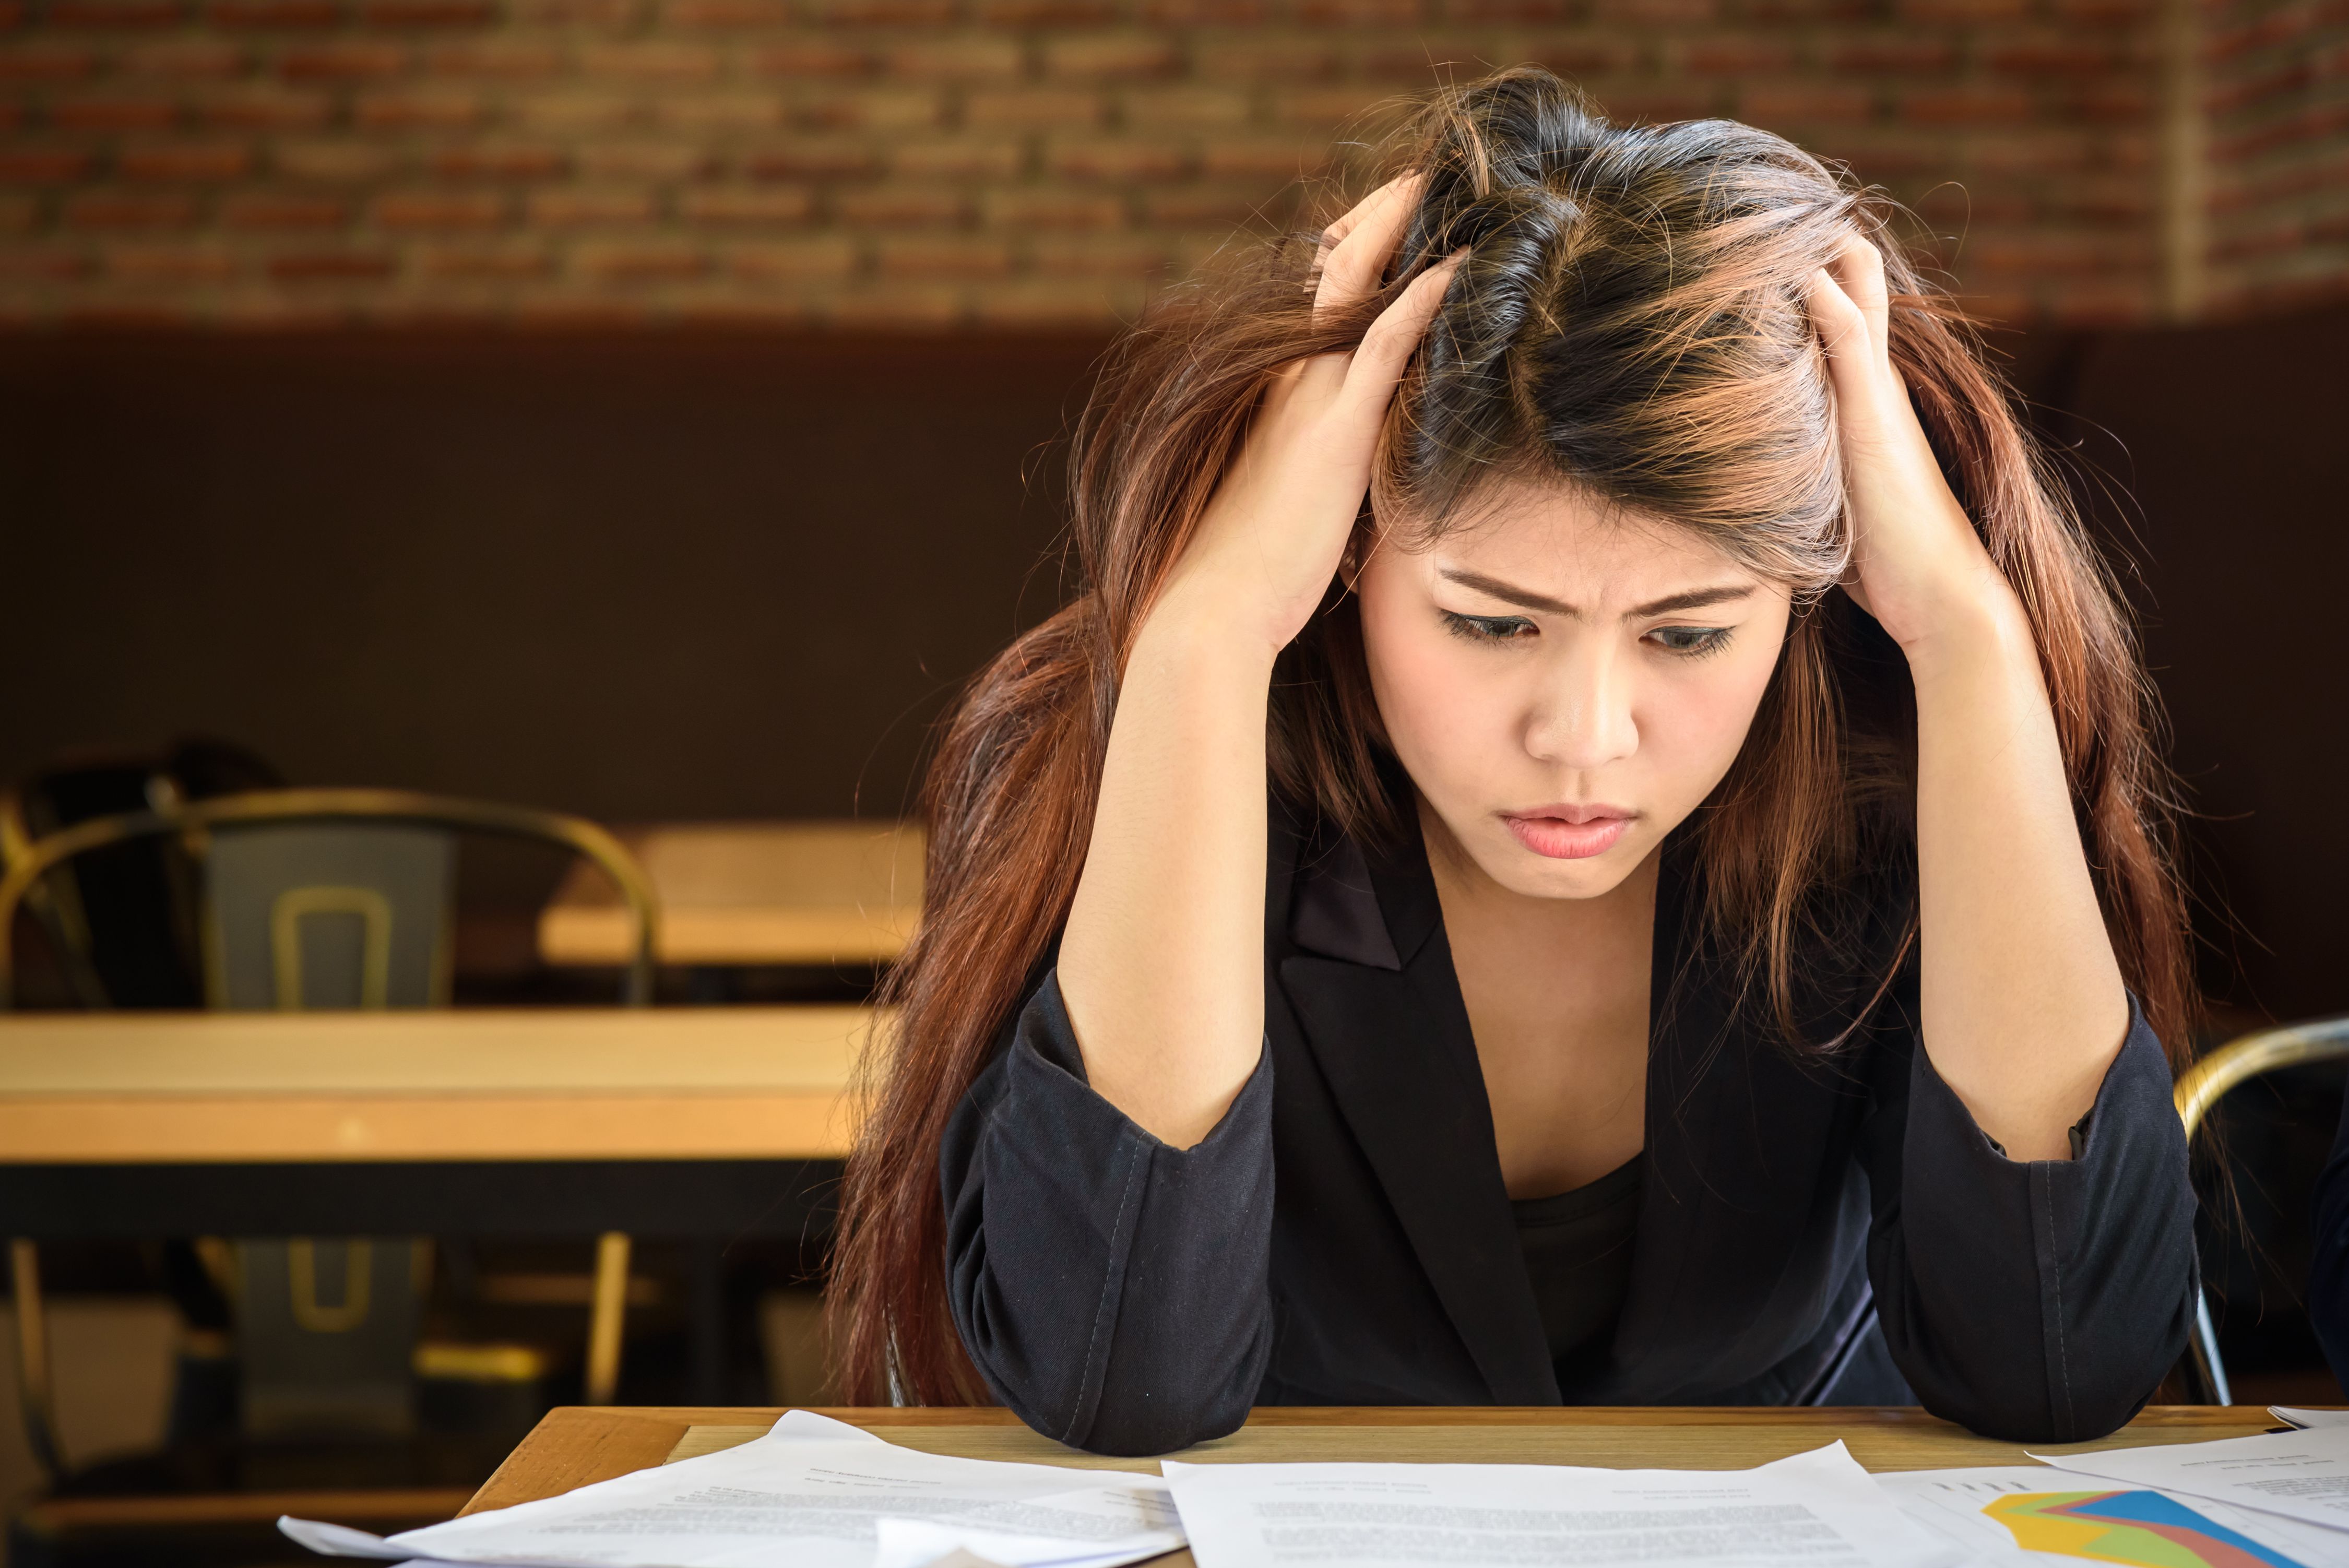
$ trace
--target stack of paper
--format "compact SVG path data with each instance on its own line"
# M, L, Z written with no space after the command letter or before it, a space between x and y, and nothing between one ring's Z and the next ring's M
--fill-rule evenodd
M335 1526L284 1519L280 1529L305 1546L330 1554L476 1564L603 1565L606 1568L740 1568L777 1563L797 1568L915 1568L961 1551L1009 1568L1110 1568L1169 1552L1185 1542L1164 1481L1149 1476L939 1457L891 1445L860 1429L803 1411L792 1411L750 1444L580 1488L563 1495L469 1516L384 1539Z

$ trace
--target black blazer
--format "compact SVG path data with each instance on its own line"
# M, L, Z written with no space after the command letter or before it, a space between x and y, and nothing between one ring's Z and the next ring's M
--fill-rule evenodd
M1547 1350L1498 1164L1488 1103L1423 848L1415 838L1382 854L1305 829L1275 810L1268 894L1266 1045L1259 1067L1210 1136L1187 1151L1164 1145L1090 1089L1053 975L1047 970L955 1114L940 1150L951 1310L966 1347L997 1397L1040 1433L1099 1453L1156 1454L1232 1431L1256 1404L1761 1404L1908 1402L1997 1437L2056 1442L2101 1436L2136 1413L2180 1352L2192 1313L2194 1202L2164 1053L2138 1014L2065 1162L2013 1162L1982 1132L1918 1047L1914 959L1831 1061L1800 1061L1732 1001L1727 966L1694 927L1685 842L1668 841L1660 874L1643 1187L1628 1294L1609 1352L1562 1389ZM1821 1022L1847 1019L1877 994L1912 904L1913 865L1884 887L1864 949L1814 983Z

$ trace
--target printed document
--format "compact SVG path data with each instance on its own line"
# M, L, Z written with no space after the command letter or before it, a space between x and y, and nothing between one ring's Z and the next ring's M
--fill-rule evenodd
M1952 1543L1909 1521L1839 1443L1745 1471L1636 1470L1504 1464L1288 1463L1163 1464L1200 1568L1268 1568L1275 1564L1554 1565L1557 1568L1936 1568L1961 1561Z
M2098 1480L2042 1465L1878 1473L1875 1482L1909 1514L1966 1550L1968 1568L2052 1568L2086 1561L2171 1568L2349 1568L2349 1534L2206 1499Z
M2294 1408L2271 1405L2268 1408L2271 1415L2285 1424L2299 1429L2349 1425L2349 1409L2327 1408Z
M2070 1471L2205 1498L2349 1532L2349 1427L2335 1426L2235 1439L2033 1458Z
M1172 1551L1185 1542L1164 1481L1153 1476L936 1456L892 1445L859 1428L794 1410L752 1443L583 1487L574 1491L382 1538L314 1522L281 1520L281 1530L296 1542L329 1554L466 1564L602 1565L605 1568L914 1568L961 1552L1011 1568L1109 1568Z

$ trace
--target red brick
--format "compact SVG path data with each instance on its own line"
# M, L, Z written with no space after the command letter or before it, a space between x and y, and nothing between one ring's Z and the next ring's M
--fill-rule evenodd
M1426 8L1422 0L1291 0L1291 8L1298 20L1308 25L1351 26L1411 26L1424 20Z
M1271 117L1277 123L1325 129L1356 121L1358 118L1393 105L1397 97L1389 88L1370 85L1299 88L1278 93L1275 97Z
M438 46L428 53L429 68L434 76L490 78L503 80L537 80L557 75L564 67L564 56L556 46L546 43L487 38Z
M1402 40L1371 44L1355 53L1352 75L1361 80L1394 84L1406 92L1423 91L1444 83L1470 80L1485 74L1491 51L1489 39L1449 40L1423 34Z
M834 25L858 26L942 26L954 20L959 9L959 0L809 0L810 11L816 20Z
M461 90L420 88L364 93L357 97L351 110L355 124L365 129L465 129L481 123L485 116L485 104L478 95Z
M900 130L935 127L943 118L944 99L935 89L875 87L865 88L834 88L803 92L796 96L792 111L793 122L816 130Z
M1680 50L1681 68L1703 76L1749 77L1785 71L1795 63L1795 50L1785 42L1754 37L1718 37L1690 42Z
M781 282L847 277L854 271L858 255L853 242L838 236L790 242L730 246L721 253L724 271L736 277L754 282Z
M796 20L796 13L789 0L668 0L662 9L663 19L670 26L715 29L771 28L787 26Z
M265 29L272 30L333 26L342 21L342 8L336 0L211 0L205 9L206 17L213 26L234 29Z
M510 101L511 117L520 125L568 134L627 126L639 120L643 114L643 102L636 95L619 92L563 89L521 95Z
M543 246L522 244L424 245L416 252L417 271L426 277L453 281L524 283L544 278L554 271L551 253Z
M1721 102L1713 89L1669 85L1609 85L1601 97L1602 107L1611 119L1623 123L1663 124L1710 117L1721 111Z
M896 79L909 81L997 81L1012 79L1023 73L1022 50L1018 41L999 36L944 36L892 45L884 54L883 64L887 74Z
M149 130L169 129L180 117L180 105L174 98L142 95L112 94L52 100L47 115L50 124L60 129L93 130Z
M685 191L678 199L678 215L687 222L733 226L795 225L807 222L815 210L812 193L804 187L763 185L747 188L732 187L705 188Z
M481 230L501 226L508 216L508 202L502 193L423 190L386 193L375 201L370 213L377 227L397 231Z
M26 18L26 11L22 0L0 0L0 30L13 29L22 25Z
M1191 155L1181 146L1160 140L1108 140L1091 137L1052 141L1045 150L1044 167L1051 173L1068 178L1107 181L1125 184L1150 182L1182 177L1191 166Z
M2019 89L1992 86L1973 86L1945 89L1916 89L1903 95L1899 105L1899 117L1914 124L1954 126L2017 124L2026 122L2032 118L2030 96Z
M1269 12L1268 0L1138 0L1140 20L1172 26L1247 26L1261 22Z
M357 183L375 180L398 169L405 160L398 150L376 143L354 140L321 140L282 143L273 149L272 163L279 173L296 180L333 183Z
M430 155L429 167L438 177L451 180L475 180L525 181L553 178L564 174L569 166L569 157L564 150L549 144L531 142L494 142L444 150Z
M623 244L594 244L581 247L574 256L574 268L583 275L599 281L617 283L650 283L681 281L701 276L708 268L708 255L701 247L679 242L634 242Z
M1287 36L1269 33L1251 33L1241 36L1203 40L1195 45L1195 78L1212 83L1247 81L1305 82L1328 78L1340 68L1338 46L1327 34Z
M1588 8L1583 0L1448 0L1443 6L1444 13L1456 21L1514 24L1536 26L1554 26L1581 21Z
M953 187L941 185L909 186L878 185L843 190L834 197L835 211L843 221L854 225L943 227L960 223L967 217L969 203L964 192Z
M573 150L574 160L581 175L593 181L671 181L698 179L714 172L720 163L717 150L698 141L649 141L633 138L610 141L577 144Z
M965 105L966 123L978 127L1017 128L1046 129L1094 125L1101 119L1104 107L1098 95L1084 91L1056 88L1037 89L971 93Z
M190 39L145 45L126 51L118 58L116 69L120 76L196 81L217 81L243 76L250 60L250 50L243 45L207 39Z
M1164 189L1144 193L1142 199L1146 220L1154 224L1180 226L1185 225L1252 226L1284 223L1288 214L1288 203L1274 198L1258 184L1241 187L1206 185Z
M90 76L96 67L98 57L92 49L79 46L45 43L0 48L0 82L72 81Z
M304 46L288 51L279 59L279 73L289 79L300 81L357 81L381 79L401 74L408 68L410 56L407 46L390 43L345 42L329 45Z
M1125 122L1137 129L1165 128L1195 129L1226 129L1243 126L1250 119L1254 95L1247 89L1206 86L1186 86L1128 90L1123 98ZM1360 89L1318 89L1322 91L1341 90L1351 96Z
M1206 143L1200 158L1200 170L1210 178L1251 178L1281 182L1311 176L1328 167L1332 150L1327 137L1316 136L1310 138L1216 139Z
M1897 12L1904 21L1973 25L2011 20L2027 15L2032 0L1898 0Z
M1174 38L1154 34L1107 34L1062 37L1046 44L1043 63L1049 76L1104 80L1146 79L1180 74L1184 55Z
M704 45L654 42L594 46L581 49L580 67L587 76L645 83L694 83L710 81L718 75L719 58L715 48Z
M1718 8L1715 0L1592 0L1592 16L1599 22L1645 27L1668 27L1702 25L1714 19Z
M1107 23L1117 19L1118 6L1114 0L972 0L973 12L980 21L993 24L1040 26L1075 26Z
M1141 304L1141 291L1126 284L1106 289L1097 283L1087 284L1066 281L1037 281L983 290L974 301L974 316L979 326L1023 331L1111 327Z
M825 300L828 318L836 325L849 329L939 330L963 324L971 313L961 290L894 281L874 287L841 293Z
M2060 21L2085 26L2125 27L2137 26L2149 19L2155 13L2155 0L2050 0L2051 8Z
M483 26L497 19L492 0L359 0L359 16L366 25L381 27L404 28Z
M872 56L864 48L817 39L808 39L760 46L749 55L749 67L758 74L775 77L832 78L862 76L873 68Z
M913 181L965 179L1006 180L1019 173L1024 160L1023 149L1015 141L958 139L900 143L892 150L889 167L896 176Z
M183 10L180 0L53 0L45 16L49 26L60 28L157 28L176 26L182 20Z
M1867 119L1872 112L1875 94L1866 87L1812 82L1748 85L1738 94L1738 114L1741 119L1769 128L1858 122Z
M42 203L29 195L12 194L0 197L0 232L21 234L30 232L39 225L42 214Z
M621 29L636 26L648 8L647 0L504 0L508 19L514 24L533 26Z
M349 221L349 204L338 198L304 192L243 192L225 198L220 208L220 220L225 227L239 230L318 230L340 228Z
M325 125L330 116L332 102L325 94L288 91L264 87L210 95L198 101L195 111L200 121L217 129L310 129Z
M2121 52L2111 43L2054 36L2045 36L2024 39L2015 39L1992 46L1985 54L1990 66L2000 71L2018 75L2064 76L2095 76L2112 70L2120 63Z
M286 283L358 283L386 279L396 272L396 259L389 252L372 248L349 247L290 251L270 256L266 269L271 278Z
M2148 121L2155 113L2156 98L2150 85L2105 82L2093 85L2082 84L2079 89L2065 95L2065 106L2070 119L2092 122L2129 124Z
M1000 191L989 194L985 202L985 220L993 226L1023 232L1038 230L1105 230L1122 226L1125 217L1125 201L1115 194L1045 188Z
M656 217L657 204L651 192L641 191L547 190L533 193L528 200L528 221L534 225L552 228L581 228L648 223Z
M1520 48L1519 57L1571 79L1626 69L1633 63L1637 52L1629 41L1618 38L1554 35L1537 37Z
M884 239L877 250L877 266L885 277L990 277L1005 275L1010 269L1009 250L1002 242L974 238Z
M192 198L183 195L98 190L78 193L67 202L62 216L69 228L104 230L179 228L190 227L196 221L199 207Z
M102 255L107 275L127 281L183 284L223 282L235 276L241 269L234 253L216 245L129 245L109 247Z
M1049 236L1035 240L1030 257L1038 272L1053 275L1142 277L1167 272L1172 263L1164 242L1143 238Z
M0 249L0 281L21 283L63 282L87 274L91 268L88 254L80 250L63 247L9 246Z
M1928 75L1946 72L1957 63L1957 51L1951 44L1939 39L1879 37L1848 41L1827 47L1826 61L1837 71L1878 75Z
M233 180L247 174L254 166L253 150L243 143L165 143L128 148L117 154L116 169L123 178L139 181L210 182Z
M874 174L882 167L882 156L873 146L861 141L798 138L783 142L750 150L740 157L743 171L758 179L846 178Z
M698 91L663 99L655 105L654 118L658 124L680 129L705 131L723 131L779 128L790 120L788 98L776 92L723 92Z

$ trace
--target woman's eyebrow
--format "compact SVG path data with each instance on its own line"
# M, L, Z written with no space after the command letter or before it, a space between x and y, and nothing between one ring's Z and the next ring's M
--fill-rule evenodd
M1444 579L1514 605L1578 619L1582 613L1572 605L1464 568L1441 567L1437 573ZM1717 585L1682 592L1635 607L1626 613L1624 619L1636 619L1734 602L1750 596L1755 589L1753 583Z

